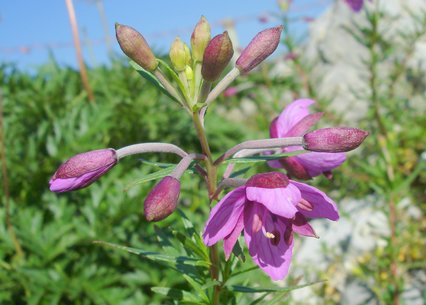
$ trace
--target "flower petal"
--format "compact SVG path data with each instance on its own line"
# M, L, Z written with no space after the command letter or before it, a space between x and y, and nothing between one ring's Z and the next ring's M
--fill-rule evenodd
M307 220L301 213L297 213L294 220L292 222L292 230L300 235L319 238L318 237L311 225L307 222Z
M80 189L84 188L88 186L94 182L102 175L116 164L110 164L110 165L91 172L85 173L78 177L70 178L58 178L52 177L49 183L49 187L52 192L66 192Z
M332 199L328 197L325 193L309 185L291 180L291 184L295 186L300 190L302 198L306 200L311 203L313 207L312 211L309 211L299 208L299 212L306 217L311 218L327 218L331 220L339 220L339 213L336 205Z
M301 196L300 192L297 187L290 184L286 187L276 188L270 188L270 189L258 187L246 187L246 196L248 200L259 203L266 207L271 213L287 218L293 218L297 210L296 205L300 200Z
M204 243L208 246L210 246L229 235L234 229L243 210L246 199L245 196L245 186L241 186L228 193L212 210L204 230L203 237Z
M224 251L226 260L228 260L236 242L237 242L239 236L240 236L244 226L244 213L241 213L241 214L236 224L234 229L224 240Z
M257 232L253 232L251 224L254 214L251 212L253 207L257 203L252 203L247 206L244 212L244 237L249 249L249 252L254 262L275 281L281 280L287 275L291 261L293 245L292 241L289 245L285 242L283 237L286 230L286 225L282 219L272 214L263 208L264 217L264 230L260 230ZM264 235L264 231L272 233L277 237L274 238L268 238Z
M330 153L312 152L310 153L302 154L294 157L305 167L311 177L314 177L320 175L324 172L327 172L341 165L346 159L345 153Z
M281 113L276 121L276 131L277 137L285 137L287 133L291 130L291 128L295 125L306 116L309 115L309 109L308 111L309 106L315 103L315 101L308 99L299 99L289 104Z

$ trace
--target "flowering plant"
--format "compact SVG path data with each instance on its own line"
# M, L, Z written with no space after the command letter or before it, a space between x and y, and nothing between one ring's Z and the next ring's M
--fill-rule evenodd
M240 249L238 239L244 229L244 238L253 261L273 280L281 280L288 274L293 248L293 232L306 236L318 237L308 222L312 218L326 218L336 221L339 217L336 204L324 193L314 187L288 178L307 179L324 173L330 178L330 171L345 161L344 152L356 149L369 133L359 129L346 127L326 128L309 131L320 118L321 114L309 114L307 108L314 102L310 100L298 100L290 104L271 124L271 138L251 140L237 144L217 157L211 151L204 124L208 109L215 100L238 76L248 73L274 52L280 41L282 26L267 29L257 34L237 59L233 67L221 78L222 74L230 63L234 53L231 40L226 32L211 38L209 22L202 16L191 35L191 49L177 37L169 52L171 65L155 57L144 37L134 29L128 26L116 24L116 36L121 49L131 60L131 65L144 77L149 80L191 117L201 145L201 152L187 152L175 145L168 143L139 143L116 149L102 149L76 155L61 165L50 181L50 189L55 192L65 192L87 187L107 172L126 156L145 153L172 153L178 155L182 160L169 171L162 171L153 177L162 178L146 197L144 204L144 214L147 221L162 221L177 209L180 193L180 179L189 168L206 182L208 193L206 201L212 208L201 238L197 231L189 236L180 236L184 246L199 256L196 260L188 258L183 264L205 268L195 280L189 276L191 271L183 275L198 293L198 303L227 304L231 297L230 291L242 291L227 286L227 281L234 270L228 259ZM232 176L235 162L249 162L255 160L268 161L271 167L284 167L288 175L278 171L256 174L246 179ZM195 301L182 291L176 296L170 288L166 293L186 302ZM220 240L224 240L225 264L220 258L216 244ZM225 188L234 188L215 205L214 204ZM144 257L153 258L153 254L139 251ZM219 173L225 165L223 176L219 179ZM174 260L163 256L160 260ZM205 248L201 241L210 248ZM127 248L131 252L136 250Z

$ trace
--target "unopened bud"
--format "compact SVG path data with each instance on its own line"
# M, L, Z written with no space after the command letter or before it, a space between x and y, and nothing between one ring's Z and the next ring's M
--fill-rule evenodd
M180 193L180 183L177 179L170 176L166 176L155 186L147 196L144 203L144 210L145 218L149 221L159 221L167 217L175 211Z
M236 63L237 68L243 73L247 73L255 67L264 60L275 51L280 41L280 37L283 27L279 26L273 28L267 29L257 34L249 44L242 52Z
M176 37L176 38L172 44L170 50L169 55L172 63L176 71L180 72L185 70L186 65L190 64L191 57L189 48L186 45L179 37Z
M148 44L142 35L137 31L131 27L125 25L121 25L117 23L115 24L116 36L117 40L123 52L131 59L143 68L149 71L153 71L158 67L158 62Z
M210 30L210 26L206 18L202 16L196 26L191 36L191 45L193 56L194 61L202 62L203 58L203 54L210 40L211 36Z
M358 147L362 143L369 133L363 130L355 128L338 127L336 128L325 128L316 130L308 133L304 135L304 148L307 150L321 152L344 152L352 150Z
M88 186L97 180L117 163L117 157L114 149L101 149L78 154L74 156L62 164L55 173L49 182L51 192L65 192L80 189Z
M205 50L203 59L202 68L201 72L204 79L210 82L213 82L217 80L231 59L234 52L233 48L232 43L226 30L224 33L216 36L209 42Z
M194 76L194 74L192 69L188 64L185 68L185 74L188 81L192 80Z

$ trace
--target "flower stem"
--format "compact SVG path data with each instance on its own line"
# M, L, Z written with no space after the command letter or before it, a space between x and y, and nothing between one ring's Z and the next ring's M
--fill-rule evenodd
M189 154L187 153L177 146L172 144L166 143L160 143L154 142L152 143L144 143L136 144L128 146L121 148L116 151L117 157L119 159L130 155L137 154L154 152L158 152L173 153L181 157L185 157Z
M205 80L204 80L201 86L200 93L200 94L198 97L198 103L204 103L207 98L208 95L210 91L212 83Z
M217 166L218 165L228 158L232 156L238 152L244 149L257 149L272 148L292 146L303 146L303 137L290 137L286 138L275 138L271 139L251 140L240 143L233 147L227 151L216 160L212 163Z
M200 119L200 116L198 112L193 112L193 119L194 125L198 135L199 139L203 152L207 157L206 161L207 179L208 190L209 198L211 198L216 191L217 183L217 169L213 162L212 156L204 128ZM211 277L214 281L219 279L220 262L217 248L216 244L210 247L210 259L211 263L210 272ZM213 291L213 305L219 305L220 294L221 290L221 286L216 285Z
M232 81L240 75L240 71L238 68L234 67L214 88L210 93L207 98L206 101L206 106L208 107L211 103L214 100L218 97L220 93L224 91L229 85Z
M189 154L183 158L181 160L177 165L176 167L170 175L171 176L179 180L180 178L189 166L193 160L203 160L207 157L206 156L202 154L198 154L193 153Z
M152 73L156 76L158 80L163 86L168 93L172 96L180 103L182 107L187 108L182 100L182 99L178 92L175 88L167 79L159 68L158 68Z

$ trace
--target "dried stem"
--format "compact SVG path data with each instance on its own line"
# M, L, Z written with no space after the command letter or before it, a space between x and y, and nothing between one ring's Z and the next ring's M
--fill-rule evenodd
M74 45L75 47L77 60L79 65L80 75L83 85L90 101L94 101L94 97L93 92L90 86L88 79L86 68L82 57L80 41L77 22L73 5L72 0L65 0L69 16L71 26L73 35Z

